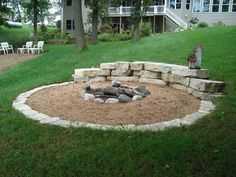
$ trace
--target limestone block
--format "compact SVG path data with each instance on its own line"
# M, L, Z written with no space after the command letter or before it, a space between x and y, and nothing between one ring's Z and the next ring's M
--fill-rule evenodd
M115 81L126 82L137 82L138 81L138 77L136 76L129 76L131 77L125 76L116 77L114 76L111 76L107 77L107 80L110 81L117 80Z
M133 75L136 76L141 76L144 70L139 70L141 71L133 71Z
M49 124L56 125L67 128L67 127L71 126L71 122L67 120L57 120L59 121L52 122Z
M128 76L132 75L132 71L130 69L130 63L128 62L116 62L115 69L111 71L111 75L116 76L121 76L123 75Z
M111 70L107 69L100 69L97 74L97 76L110 76L111 72Z
M75 76L84 77L95 77L100 70L99 68L82 68L80 69L75 69Z
M157 79L145 78L140 78L138 81L138 82L149 83L160 85L161 85L163 86L167 84L165 81Z
M79 83L84 82L82 83L87 82L90 80L88 78L77 76L73 76L74 78L74 82Z
M164 72L161 76L161 79L166 82L169 82L169 74L164 74Z
M143 73L140 75L140 77L145 78L151 78L156 79L154 78L158 79L156 78L160 79L161 77L161 72L158 72L148 71L145 70L141 72Z
M177 83L185 86L189 86L190 78L177 75L171 74L169 76L169 82L172 83Z
M197 90L205 92L209 92L213 93L216 92L220 92L224 87L224 82L220 81L216 81L210 80L199 79L191 78L190 83L190 87Z
M101 63L100 66L101 69L112 70L110 69L115 69L116 65L116 63Z
M172 87L179 90L187 91L187 87L179 84L171 84Z
M160 72L165 73L169 73L171 72L171 68L174 66L170 64L160 63L152 62L148 62L144 64L144 69L150 71Z
M208 78L208 70L206 69L189 69L188 67L184 66L174 66L176 67L172 67L171 73L177 75L188 77L200 78L203 79Z
M135 71L139 71L144 69L144 63L146 62L132 62L134 63L130 63L130 69Z
M60 118L58 117L48 117L50 118L46 118L44 119L39 121L39 123L44 124L49 124L60 120Z
M97 77L91 78L90 77L88 82L102 82L106 81L106 77L98 76Z
M198 120L206 115L208 113L196 112L194 113L193 113L184 117L185 118L181 119L181 124L184 125L190 125L197 121Z

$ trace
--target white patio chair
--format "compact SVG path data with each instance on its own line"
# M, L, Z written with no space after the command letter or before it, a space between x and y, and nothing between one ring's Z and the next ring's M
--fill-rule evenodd
M42 53L43 51L44 41L38 41L38 44L36 45L34 45L34 47L30 49L32 54L38 53L39 55L41 51Z
M4 56L6 54L4 49L1 45L0 43L0 55L3 51Z
M14 53L13 46L8 44L8 42L4 42L2 43L1 44L2 48L4 49L6 54L8 54L8 51L12 51L12 53Z
M25 51L27 51L27 53L30 53L30 49L31 49L33 45L33 41L28 41L30 42L26 42L26 45L23 45L22 48L18 48L17 51L18 51L22 54L24 54Z

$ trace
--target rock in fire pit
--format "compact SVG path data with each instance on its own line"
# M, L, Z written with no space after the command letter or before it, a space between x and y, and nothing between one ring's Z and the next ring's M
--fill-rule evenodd
M116 103L120 102L123 103L127 103L133 101L141 100L145 97L151 93L146 89L146 87L145 86L141 86L136 88L131 88L127 86L123 85L121 85L121 83L113 80L111 86L109 86L102 88L93 87L89 85L84 86L83 88L84 92L83 96L84 100L89 102L106 103Z

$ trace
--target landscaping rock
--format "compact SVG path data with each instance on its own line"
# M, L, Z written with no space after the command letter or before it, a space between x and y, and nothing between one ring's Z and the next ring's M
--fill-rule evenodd
M124 89L124 93L129 96L132 97L134 94L134 90L132 89Z
M112 87L120 87L121 86L120 82L119 82L115 80L113 81L112 82Z
M145 97L146 96L150 94L150 91L145 88L147 87L143 86L140 86L140 87L133 89L136 91L134 92Z
M110 98L106 100L105 103L112 104L118 103L119 101L119 100L114 98Z
M100 66L101 69L109 70L117 68L116 67L116 63L101 63Z
M145 78L149 78L158 79L159 78L160 80L161 76L161 72L156 72L143 70L141 73L140 77Z
M138 82L149 83L160 85L164 86L165 85L167 84L165 81L157 79L144 78L140 78L138 81Z
M95 97L94 102L99 103L104 103L104 100L100 98L96 98Z
M173 84L174 83L180 84L185 86L189 86L190 78L188 77L184 77L179 75L169 74L163 74L162 76L163 80L167 81Z
M217 81L209 80L199 79L191 78L190 83L190 87L196 90L202 91L205 92L211 92L209 93L219 92L223 89L225 84L223 83L225 82Z
M100 70L99 68L82 68L80 69L75 69L75 76L77 76L78 78L78 76L82 78L83 76L84 78L91 77L95 77Z
M132 75L132 71L128 68L130 68L130 63L128 62L116 62L115 69L111 71L111 75L116 76L128 76Z
M135 71L139 71L144 69L144 63L146 62L132 62L134 63L130 63L130 69Z
M150 62L148 62L144 64L144 69L150 71L160 72L165 73L170 73L171 71L171 69L173 65L162 63Z
M119 95L119 98L118 98L120 102L125 103L131 102L132 100L132 98L124 94Z
M134 95L132 99L134 101L142 100L144 98L140 95Z
M188 77L200 78L203 79L208 78L208 70L206 69L189 69L188 67L184 66L175 66L177 67L173 67L171 71L172 74Z
M95 97L93 94L91 94L85 93L83 97L84 97L84 100L90 102L94 101Z
M106 77L99 76L95 76L97 77L91 78L90 77L89 82L105 82L106 81Z
M110 76L111 72L111 70L109 69L100 69L97 74L97 76Z
M107 79L109 81L116 80L122 82L137 82L138 81L138 77L134 76L133 77L121 76L120 77L108 76Z

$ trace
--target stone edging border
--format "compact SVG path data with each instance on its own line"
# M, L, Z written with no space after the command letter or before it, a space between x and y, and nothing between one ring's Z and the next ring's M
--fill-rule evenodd
M25 115L27 118L38 121L42 124L46 124L57 125L63 127L69 127L71 126L76 128L83 127L95 129L106 130L110 130L143 131L162 131L169 128L187 126L192 124L199 119L203 117L211 112L215 109L215 105L210 101L205 100L201 100L200 106L198 112L195 112L182 118L177 118L173 120L151 124L141 125L130 124L126 125L120 125L116 126L108 125L95 124L76 121L74 122L57 117L51 117L47 115L43 114L32 109L32 108L25 104L27 100L30 96L38 91L48 88L53 87L61 86L70 84L75 82L63 82L65 83L54 84L38 87L26 92L22 93L16 97L16 98L13 102L12 107Z

